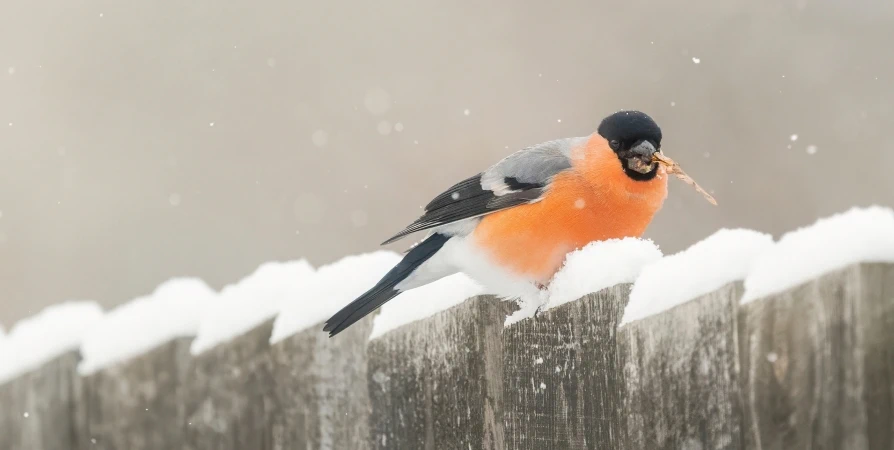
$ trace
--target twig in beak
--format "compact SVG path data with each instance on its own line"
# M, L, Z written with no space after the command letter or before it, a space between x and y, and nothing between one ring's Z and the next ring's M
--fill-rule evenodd
M675 175L678 178L685 183L695 188L697 192L701 193L707 201L716 206L717 204L716 200L707 192L696 183L691 177L687 175L677 163L670 158L663 154L657 152L652 155L652 161L660 164L666 167L667 173Z

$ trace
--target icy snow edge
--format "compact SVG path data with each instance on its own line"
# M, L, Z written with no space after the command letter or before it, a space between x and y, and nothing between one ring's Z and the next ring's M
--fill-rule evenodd
M742 300L743 303L784 291L827 273L860 262L881 262L894 263L894 212L890 208L872 206L867 208L853 208L845 212L821 219L809 226L792 231L784 235L772 249L758 258L753 269L745 281L746 290Z
M662 254L658 247L650 240L634 238L625 238L592 242L582 248L567 255L563 266L551 281L548 290L542 294L539 303L535 300L521 302L521 309L506 319L505 326L533 316L539 304L543 304L542 312L578 299L586 295L623 283L630 283L636 280L644 266L661 258Z
M81 375L89 375L99 370L134 357L176 338L183 337L192 337L197 333L201 313L212 305L216 293L203 281L196 278L174 278L161 284L149 295L137 298L110 311L88 332L81 346L83 359L78 368Z
M484 288L463 273L458 273L443 278L432 283L404 292L383 306L380 313L375 317L372 332L369 339L371 340L399 327L404 325L430 316L459 304L470 298L482 293Z
M320 324L373 286L395 265L401 260L401 256L393 252L383 250L359 255L348 256L328 265L320 267L314 275L308 279L302 290L283 304L282 309L274 323L270 343L274 344L288 337L315 325Z
M101 320L103 313L101 307L94 302L78 301L71 301L48 307L32 317L24 319L13 326L9 333L0 343L0 384L36 369L57 357L80 346L84 335Z
M196 338L193 342L190 350L193 355L197 355L247 332L253 328L276 316L284 304L302 295L302 291L314 274L314 269L305 259L285 262L268 262L261 265L251 274L234 284L228 285L222 290L218 299L203 313Z
M773 247L773 237L767 234L745 229L721 229L703 240L678 253L664 257L646 266L633 286L621 325L663 312L685 302L709 293L731 282L744 279L758 257Z

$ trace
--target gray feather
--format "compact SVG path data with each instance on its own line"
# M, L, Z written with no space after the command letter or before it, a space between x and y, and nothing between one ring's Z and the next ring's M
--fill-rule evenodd
M508 156L483 173L481 181L483 188L493 191L500 195L512 190L505 183L505 178L512 178L522 183L547 186L555 175L571 167L571 149L584 144L587 138L567 138L547 142L523 149Z

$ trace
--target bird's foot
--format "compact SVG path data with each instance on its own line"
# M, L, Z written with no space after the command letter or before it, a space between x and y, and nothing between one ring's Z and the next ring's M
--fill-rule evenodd
M541 300L534 313L534 318L537 319L548 302L547 289L548 291L548 285L535 281L534 284L539 290L541 294L540 297Z
M534 318L536 319L540 317L543 307L544 309L545 304L540 304L536 309L534 313Z

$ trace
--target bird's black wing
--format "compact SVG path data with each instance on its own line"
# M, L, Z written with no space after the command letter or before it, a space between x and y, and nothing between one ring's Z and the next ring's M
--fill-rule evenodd
M393 242L413 233L466 219L482 216L503 209L534 201L541 196L544 186L532 186L526 189L512 192L499 196L492 191L482 188L480 183L481 173L456 185L430 202L422 216L397 234L385 241L383 245Z

